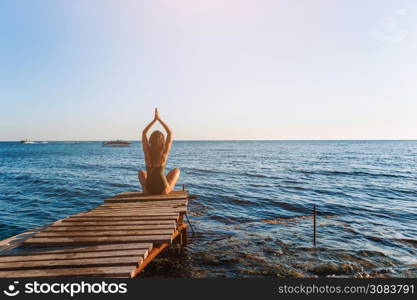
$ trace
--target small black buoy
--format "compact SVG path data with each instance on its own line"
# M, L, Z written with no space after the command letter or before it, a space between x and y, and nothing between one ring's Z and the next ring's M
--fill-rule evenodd
M313 207L313 245L316 246L316 204L314 204Z

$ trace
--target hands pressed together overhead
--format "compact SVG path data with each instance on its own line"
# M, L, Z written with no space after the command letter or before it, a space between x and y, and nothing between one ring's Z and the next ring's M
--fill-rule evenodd
M156 121L160 120L160 117L158 109L159 108L155 108L154 119Z

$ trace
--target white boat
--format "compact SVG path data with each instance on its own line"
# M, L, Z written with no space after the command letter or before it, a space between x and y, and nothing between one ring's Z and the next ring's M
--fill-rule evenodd
M111 141L103 142L103 144L101 145L108 147L128 147L131 143L131 142L119 140L114 140L116 141Z
M21 143L26 144L35 144L36 142L29 140L25 139L27 140L23 140L19 142Z

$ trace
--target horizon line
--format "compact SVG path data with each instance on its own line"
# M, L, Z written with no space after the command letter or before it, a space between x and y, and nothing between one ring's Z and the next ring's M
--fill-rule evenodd
M176 139L172 140L181 142L188 141L203 141L201 142L208 141L417 141L417 137L416 139ZM45 140L41 139L39 140L29 140L36 142L101 142L117 140L123 141L136 142L141 142L141 140L120 139L116 139L94 140ZM23 140L1 140L0 142L20 142Z

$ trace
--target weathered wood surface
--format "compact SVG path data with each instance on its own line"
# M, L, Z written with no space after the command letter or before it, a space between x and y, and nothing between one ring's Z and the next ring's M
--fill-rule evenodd
M189 203L188 202L187 200L180 200L173 202L169 201L157 202L158 203L150 202L142 202L140 203L136 202L114 203L107 203L100 206L99 208L134 208L132 207L141 208L147 208L151 207L155 208L160 207L180 207L185 206Z
M37 251L27 251L26 253L12 254L0 256L0 277L43 277L60 276L127 277L136 276L163 248L167 247L184 227L180 222L183 214L187 212L188 198L188 191L176 191L169 195L145 195L139 192L128 192L119 194L105 200L103 204L94 209L67 217L56 222L31 236L22 243L23 246L37 248ZM43 248L60 248L46 250ZM144 267L140 265L145 261Z
M47 254L39 255L37 254L21 256L18 255L14 256L10 256L0 257L0 268L13 268L16 266L14 265L9 266L11 262L26 262L43 261L47 261L54 260L52 261L71 259L101 258L107 257L132 256L140 256L146 258L148 254L148 249L135 249L133 250L112 250L106 251L88 252L62 253L62 255L51 253L53 254Z
M155 201L151 200L147 201L119 202L105 202L101 205L104 206L121 206L119 205L128 206L135 206L133 205L140 206L155 206L159 205L163 206L168 205L183 205L188 203L188 199L186 198L179 198L179 197L176 199L164 199L164 201ZM128 198L121 198L124 199L134 199L134 197L130 198L126 197ZM109 198L112 199L114 198Z
M43 260L15 262L13 264L9 263L0 263L0 270L16 270L23 269L44 268L61 267L59 268L76 266L91 267L118 266L139 265L143 260L143 256L135 255L117 257L119 256L109 257L97 257L93 258L89 257L85 258L65 259L61 259Z
M105 230L110 232L111 231L122 231L120 230L126 231L147 230L170 229L174 230L176 225L172 224L168 224L156 225L152 224L146 225L134 225L128 226L130 225L110 226L71 226L67 227L57 226L52 226L43 231L42 233L55 232L82 232L80 231L88 232L92 231L97 232Z
M129 266L105 267L86 267L56 268L44 269L20 270L16 270L0 271L0 278L30 278L35 277L39 278L48 277L95 277L104 278L131 277L136 268L136 264L133 264Z
M49 250L40 252L12 255L6 255L0 256L0 277L40 277L63 276L84 276L107 277L129 277L148 255L153 248L152 243L139 243L134 244L122 244L82 247L57 250Z
M170 235L174 232L174 228L168 229L160 229L149 228L142 230L126 230L122 231L108 230L86 231L83 230L78 232L74 231L63 231L53 232L45 231L37 234L32 238L34 239L46 237L89 237L112 236L129 236L158 235Z
M177 221L173 220L123 220L119 221L107 220L97 220L99 221L94 220L75 222L62 222L62 219L59 223L55 223L48 228L57 227L63 227L96 226L122 226L145 225L162 225L171 224L175 225Z
M172 218L176 219L178 217L178 213L166 211L162 212L154 211L143 211L138 213L134 212L119 212L121 213L113 212L115 213L109 212L103 213L94 211L94 212L81 213L70 217L71 218L97 218L101 217L112 218L126 218L124 219L133 218L140 218L157 217L165 217Z
M114 196L111 198L105 199L105 202L115 203L132 202L136 202L159 201L170 201L174 199L187 199L188 195L188 191L175 191L167 195L148 195L141 192L129 192L118 194Z
M140 236L136 235L112 236L79 237L42 237L38 238L36 237L32 237L27 240L23 243L24 246L37 247L50 247L48 248L64 246L93 245L107 244L124 243L129 243L150 242L157 245L163 243L171 243L172 239L172 235L166 234L168 235L146 235Z
M178 215L168 215L166 216L119 216L121 217L115 216L111 217L95 216L83 216L71 217L63 219L62 218L62 222L82 222L89 221L87 222L98 221L105 221L109 222L116 221L140 221L151 220L149 221L156 220L176 220L178 219Z
M140 191L123 192L115 195L111 198L120 198L139 197L147 197L150 199L158 199L162 198L167 199L175 199L180 196L184 198L187 198L188 194L188 190L174 190L176 191L172 191L170 194L162 195L151 195L144 193Z
M16 257L17 261L22 260L27 256L33 256L35 255L40 257L44 255L57 254L81 253L96 252L102 252L118 250L143 250L145 249L150 251L153 247L152 243L128 243L124 244L111 244L107 245L85 246L75 247L56 249L51 250L49 249L45 249L33 251L29 250L23 253L11 254L6 254L0 255L0 262L7 261L12 257Z
M184 210L178 208L166 209L137 209L133 208L131 209L98 209L93 211L82 213L77 214L77 216L104 216L108 215L115 216L129 216L148 215L146 216L153 215L161 216L164 215L175 215L182 212Z

